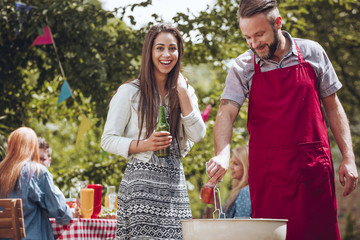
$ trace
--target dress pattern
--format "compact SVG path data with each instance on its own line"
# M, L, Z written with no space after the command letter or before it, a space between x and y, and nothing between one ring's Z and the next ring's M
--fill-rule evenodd
M192 217L188 194L186 186L185 177L182 164L177 149L176 143L170 147L170 157L158 158L154 152L149 162L144 162L135 158L130 159L121 182L118 195L116 239L122 240L143 239L182 239L181 219L191 219Z

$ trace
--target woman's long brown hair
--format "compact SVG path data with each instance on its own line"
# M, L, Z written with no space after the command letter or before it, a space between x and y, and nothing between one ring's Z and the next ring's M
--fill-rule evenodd
M0 197L7 197L8 195L14 187L20 174L22 168L26 161L33 161L39 163L39 150L37 136L35 132L31 128L25 127L20 127L11 133L8 139L7 155L4 159L0 164Z
M178 30L173 26L166 24L159 24L150 28L145 38L142 51L142 59L138 85L140 97L138 109L139 115L140 130L139 132L138 141L140 140L141 132L145 121L146 130L145 137L149 139L155 128L158 114L158 110L160 103L159 92L158 90L154 72L154 64L152 60L152 50L154 41L160 32L172 33L177 40L178 48L178 60L173 69L169 72L165 87L168 92L169 100L169 122L171 135L178 140L178 134L179 130L181 109L177 92L177 79L178 79L181 67L181 62L184 52L183 40Z

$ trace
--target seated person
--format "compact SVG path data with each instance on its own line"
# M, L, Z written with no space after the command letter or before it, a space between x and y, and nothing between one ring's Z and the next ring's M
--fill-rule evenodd
M24 127L20 127L11 133L8 139L7 155L0 164L0 198L21 198L23 207L24 218L26 234L26 239L48 240L54 239L54 237L49 219L54 217L59 224L68 224L72 218L72 214L70 209L66 203L64 195L54 184L52 174L48 171L46 167L40 164L38 142L36 133L30 128Z
M46 167L49 168L51 164L51 158L52 150L51 148L45 139L46 138L38 137L39 148L39 152L40 162L42 164Z
M226 218L245 217L251 217L252 212L251 209L250 195L248 183L248 175L249 161L248 146L241 146L236 148L232 151L233 155L230 167L232 180L232 190L229 197L226 202L223 210L226 215Z

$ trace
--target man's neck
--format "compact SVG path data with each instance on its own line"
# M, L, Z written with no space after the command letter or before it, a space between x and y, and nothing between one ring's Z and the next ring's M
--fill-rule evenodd
M277 49L274 54L270 59L276 62L280 62L289 51L290 49L291 43L289 39L287 38L280 32L279 35L279 43Z

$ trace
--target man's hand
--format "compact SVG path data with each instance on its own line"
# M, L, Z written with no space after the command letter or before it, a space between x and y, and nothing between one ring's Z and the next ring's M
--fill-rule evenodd
M230 152L230 145L227 145L220 154L210 159L206 164L207 173L210 179L209 182L212 183L216 183L220 181L224 176L229 166Z
M230 154L230 146L232 135L233 128L233 124L237 116L240 109L240 104L232 100L223 99L219 109L214 127L214 138L215 152L216 156L210 159L207 164L207 173L210 178L209 182L216 183L220 181L224 176L229 166Z
M355 162L355 158L352 146L351 134L348 120L344 110L336 94L335 93L322 99L326 115L332 132L343 157L343 160L339 168L339 179L342 186L346 186L344 191L343 196L349 195L356 187L358 179L358 174Z
M357 169L355 163L355 161L351 159L350 160L344 159L343 160L339 168L339 179L342 186L346 186L342 196L346 196L350 194L356 188L358 180L358 174Z

